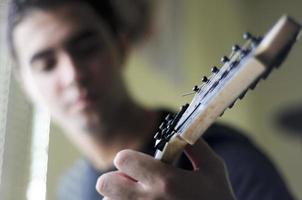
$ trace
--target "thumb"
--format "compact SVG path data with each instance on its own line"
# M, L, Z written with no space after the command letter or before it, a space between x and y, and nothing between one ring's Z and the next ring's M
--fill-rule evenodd
M212 166L222 162L221 159L202 138L201 138L197 140L197 142L193 145L187 145L187 147L185 149L185 153L191 162L195 171L199 170L202 166L203 170L205 168L211 168Z

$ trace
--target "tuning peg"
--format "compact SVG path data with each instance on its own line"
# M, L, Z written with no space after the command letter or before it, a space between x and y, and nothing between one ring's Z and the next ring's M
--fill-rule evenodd
M222 117L225 111L225 110L218 116L221 117Z
M155 144L155 148L161 151L163 150L167 141L163 139L159 140L157 140Z
M172 114L169 113L165 118L166 121L169 121L173 119L173 118Z
M237 52L241 49L239 45L235 44L232 48L233 53L234 52Z
M251 33L247 32L243 34L243 38L246 40L250 40L250 39L254 38Z
M203 82L205 83L209 81L209 79L205 76L203 76L202 81Z
M236 60L234 61L230 64L230 70L231 70L237 67L239 63L240 62Z
M253 82L249 87L251 90L254 90L261 78L259 78Z
M223 56L221 59L221 62L225 63L230 61L230 60L227 56Z
M219 71L219 70L215 65L214 68L213 66L211 70L212 72L213 73L218 73Z
M262 75L262 79L264 79L265 80L270 74L273 69L273 67L269 67L271 68L268 68L266 72Z
M243 57L247 55L248 53L249 55L250 50L248 49L241 49L240 53Z
M165 121L164 123L163 121L159 127L160 130L163 130L166 125Z
M254 45L255 45L259 44L262 39L262 37L256 37L251 34L252 33L247 32L245 34L244 32L243 38L246 40L251 40Z
M248 91L249 90L244 90L246 91L242 92L242 94L238 97L239 99L243 99L246 94Z
M254 90L258 83L258 81L256 81L252 84L251 84L249 88L252 90Z
M169 134L169 130L170 126L169 128L165 128L162 132L162 138L163 138L167 135L169 135L168 132Z
M254 39L257 41L254 41L258 44L264 39L262 38L264 37L260 36Z
M178 112L182 114L189 106L189 104L187 103L183 105L180 107L180 112Z
M229 109L231 109L234 105L236 102L236 100L234 101L229 105Z
M162 139L162 133L161 132L157 132L154 137L154 139L158 140Z
M192 90L195 92L198 92L199 91L199 87L196 85L195 85Z

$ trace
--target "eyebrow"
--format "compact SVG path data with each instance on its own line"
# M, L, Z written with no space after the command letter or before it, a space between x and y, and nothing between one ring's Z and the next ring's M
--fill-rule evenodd
M95 30L87 29L89 30L84 30L74 34L75 35L70 38L70 39L65 42L64 46L68 47L73 46L73 45L82 41L85 41L87 39L93 38L97 36L97 32Z
M33 55L30 60L30 64L32 64L38 60L43 58L51 56L53 54L53 50L49 49L47 50L43 50Z
M96 31L92 30L84 30L77 33L76 33L69 39L65 42L64 41L63 46L70 47L71 47L75 44L79 42L83 41L90 38L94 38L97 34ZM32 64L38 60L43 58L51 56L54 53L52 49L45 49L47 50L43 50L33 55L30 60L30 64Z

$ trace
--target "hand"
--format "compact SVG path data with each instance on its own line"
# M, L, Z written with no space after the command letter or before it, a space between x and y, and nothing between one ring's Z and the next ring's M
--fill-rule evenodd
M96 186L97 191L104 196L104 200L210 200L231 200L235 199L233 194L223 162L210 148L203 140L199 140L193 147L187 147L185 152L191 161L195 171L184 170L163 163L146 154L131 150L124 150L118 153L115 158L114 163L118 170L104 174L98 179Z

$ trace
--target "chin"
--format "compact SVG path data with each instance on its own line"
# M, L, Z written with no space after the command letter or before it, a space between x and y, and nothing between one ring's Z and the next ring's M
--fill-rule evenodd
M97 114L95 113L86 113L84 114L79 115L76 117L74 117L74 119L70 126L76 128L76 130L80 130L82 132L89 134L96 134L101 132L100 127L100 120Z

